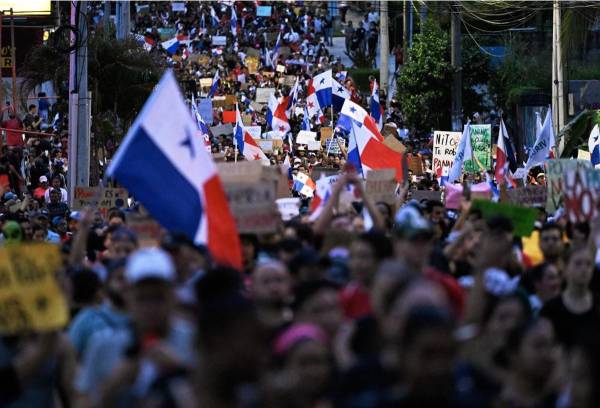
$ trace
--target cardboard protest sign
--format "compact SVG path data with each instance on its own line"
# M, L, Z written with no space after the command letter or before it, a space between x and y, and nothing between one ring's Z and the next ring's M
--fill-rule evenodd
M389 204L394 204L396 197L395 192L397 184L396 179L396 173L395 169L384 169L382 170L371 170L367 172L366 177L365 193L375 202L383 201Z
M278 64L276 67L276 71L281 73L285 73L285 66L283 65Z
M237 97L234 95L225 95L225 106L229 106L234 107L237 103Z
M208 65L210 62L210 58L208 55L200 54L202 55L198 55L196 60L199 65L204 66L208 66ZM211 85L212 83L212 78L208 78L211 79Z
M202 78L198 81L200 81L200 84L201 88L210 88L212 84L213 80L213 78Z
M255 101L258 103L268 103L269 98L271 94L275 92L275 88L257 88L256 91Z
M526 185L528 186L510 189L505 191L504 196L507 203L528 207L541 206L545 208L547 199L547 190L546 186L534 185Z
M552 159L545 162L545 170L547 186L547 199L546 208L549 212L553 212L563 205L563 195L564 175L567 170L582 168L591 168L591 163L587 161L568 159Z
M487 124L488 125L471 125L471 143L473 154L485 170L491 169L491 125ZM467 160L464 164L465 172L472 173L478 173L482 170L475 160Z
M245 131L253 138L256 139L260 139L261 137L261 126L244 126Z
M320 141L319 141L313 140L315 141L309 141L307 144L307 150L312 151L320 151L321 149L321 145Z
M212 36L212 45L215 46L225 46L227 42L227 37L225 36Z
M210 127L213 123L213 111L212 100L209 98L201 98L198 103L198 110L203 121Z
M310 142L315 140L317 135L316 132L302 130L298 132L296 139L296 143L299 144L307 144Z
M600 193L600 170L589 168L578 167L580 168L569 168L565 169L563 187L564 207L569 220L573 223L578 223L590 221L596 214L596 203Z
M64 295L55 278L57 270L62 267L62 261L58 246L51 244L23 244L19 245L6 245L0 249L0 331L2 335L60 330L67 324L69 316L67 304Z
M322 145L325 145L327 139L328 139L332 138L333 134L333 129L329 127L324 127L320 129L320 134L321 138L320 138Z
M228 199L230 210L236 221L239 233L270 233L276 230L279 219L275 205L278 176L275 180L275 172L257 161L250 162L228 163L218 163L217 167Z
M414 190L410 192L410 198L416 200L420 202L421 200L436 201L441 201L441 191L419 190Z
M460 132L438 131L434 131L433 157L432 166L433 173L438 177L441 177L443 168L446 167L449 169L452 167L458 144L462 133Z
M163 236L163 229L160 224L149 215L148 214L132 213L127 213L126 217L127 219L127 228L136 234L138 241L138 245L141 247L154 247L159 245Z
M223 135L227 136L233 134L233 127L230 122L225 124L211 127L210 129L213 136L218 136Z
M423 161L422 161L421 157L420 157L416 155L410 155L408 162L408 169L412 171L414 175L423 175L424 171Z
M272 152L273 150L273 140L262 139L257 141L259 145L259 146L263 152Z
M487 219L495 215L504 215L512 221L514 228L514 235L521 237L525 237L530 236L534 228L534 224L537 218L538 212L536 209L516 206L508 204L495 203L495 202L483 200L474 200L472 204L471 208L480 210L484 218Z
M218 108L225 107L226 105L226 100L225 96L216 96L212 98L212 103L214 108Z
M406 149L406 147L398 140L393 136L389 136L384 139L383 144L385 145L394 151L398 153L405 153Z
M444 186L444 202L446 208L455 210L460 209L461 198L463 197L463 186L459 184L454 184L446 183ZM478 199L489 200L492 195L491 189L487 182L483 182L481 183L475 184L470 187L472 199Z
M102 187L91 187L75 186L74 197L71 207L76 210L85 208L86 206L95 207L98 209L103 216L107 216L109 210L116 207L121 208L127 205L128 194L126 189L122 188L105 188L101 191Z

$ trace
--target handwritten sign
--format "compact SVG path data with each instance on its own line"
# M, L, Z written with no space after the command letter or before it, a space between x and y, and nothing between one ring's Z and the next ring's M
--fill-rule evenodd
M273 232L277 229L278 219L274 205L276 197L276 184L273 182L268 183L264 182L250 184L246 183L242 184L225 184L224 187L228 200L230 209L236 221L239 233L268 233Z
M531 208L527 208L506 204L496 203L491 201L481 200L478 199L473 201L471 209L479 209L486 220L495 215L504 215L512 221L514 228L514 235L521 237L526 237L530 235L534 228L534 224L538 214L538 210Z
M395 197L396 184L395 169L384 169L382 170L371 170L367 172L365 191L367 195L373 199L373 201L378 202L382 201L391 204L395 203L396 195Z
M591 164L589 161L566 159L552 159L545 162L545 171L547 183L547 198L546 209L552 213L562 206L563 200L564 175L568 169L569 170L584 168L591 168Z
M441 178L443 167L451 168L456 154L456 150L460 140L461 132L438 131L434 131L433 158L432 167L433 173Z
M257 88L256 91L255 101L258 103L268 103L269 98L271 94L275 92L275 88Z
M491 125L471 125L471 143L473 154L486 171L491 168ZM466 160L464 166L465 172L472 173L478 173L481 171L480 167L475 160Z
M600 170L578 167L580 168L567 168L564 174L563 191L565 211L569 220L573 223L578 223L590 221L596 214L596 204L600 190Z
M340 146L338 145L338 141L344 148L345 146L345 139L341 138L331 138L326 140L325 147L327 154L339 155L341 152Z
M248 73L252 75L254 74L258 71L259 63L259 58L255 56L247 56L245 60L245 63L248 68Z
M307 144L307 150L312 151L320 151L321 149L321 145L320 141L319 141L313 140L315 141L309 141Z
M293 198L280 198L276 200L277 207L283 221L288 221L295 217L299 215L300 198L295 197Z
M546 186L532 185L527 185L529 186L514 188L506 191L504 196L507 202L513 204L525 207L543 206L545 207L547 199L547 190Z
M227 37L225 36L213 36L212 39L212 45L215 46L225 46L227 42Z
M56 272L62 265L62 261L58 246L50 244L22 244L24 245L5 246L0 249L0 332L4 335L28 332L40 332L61 329L68 323L68 310L67 303L55 277Z
M312 141L314 141L316 137L316 132L302 130L300 131L299 131L297 136L296 139L296 143L299 144L307 144Z
M99 196L99 191L102 187L88 187L76 186L74 194L74 198L72 206L73 209L84 209L86 206L97 207L101 214L105 217L107 216L109 210L116 207L120 208L128 206L127 205L128 192L123 188L104 188L101 196Z

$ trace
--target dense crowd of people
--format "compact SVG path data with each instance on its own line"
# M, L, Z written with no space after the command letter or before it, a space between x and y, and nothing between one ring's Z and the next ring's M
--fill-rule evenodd
M49 242L60 246L64 265L56 274L72 315L67 327L60 331L4 335L0 336L0 405L10 407L52 406L99 407L412 407L591 408L599 405L600 364L594 352L600 338L600 306L597 255L600 222L570 224L562 212L548 213L541 207L531 236L519 237L511 220L503 215L484 216L465 191L458 208L448 209L441 199L410 199L416 190L441 190L431 169L430 138L397 132L403 127L399 106L381 92L387 122L403 141L408 155L422 159L422 172L410 171L407 183L399 186L394 203L373 200L353 167L347 164L347 152L313 151L285 139L280 150L267 153L272 166L290 161L290 174L309 173L317 167L335 169L339 176L318 216L310 217L307 199L299 215L278 223L277 231L269 234L241 234L243 270L215 263L208 248L176 232L161 231L156 246L145 246L129 225L129 215L139 210L138 202L126 200L104 214L93 207L72 211L65 178L67 147L59 115L56 121L44 97L20 119L9 106L2 117L7 138L0 161L0 226L3 245ZM182 12L165 2L135 2L134 33L151 38L150 52L161 52L176 71L188 100L205 98L209 90L200 86L200 79L221 75L216 95L235 95L242 111L251 115L251 123L267 133L266 111L253 106L257 88L271 87L286 97L292 87L279 85L287 74L299 77L298 107L303 111L309 80L317 73L331 68L358 104L368 105L341 64L327 52L336 21L320 3L271 3L271 16L258 19L255 3L186 2ZM377 12L368 9L358 42L350 21L345 25L348 48L362 47L372 56L376 53L370 32L378 23ZM210 137L214 158L239 161L230 134ZM268 62L279 33L290 53L279 60L286 70L280 73ZM160 32L165 27L183 39L175 53L160 49ZM334 128L337 115L327 111L322 121L311 119L311 129ZM259 50L259 69L251 74L245 61L249 49ZM301 112L290 117L291 134L296 136L306 119ZM231 8L235 6L240 30L234 38L230 30ZM223 34L228 44L216 52L210 38ZM223 108L214 109L213 125L223 124ZM341 205L347 190L355 191L350 205ZM487 179L485 173L470 176L474 182ZM22 131L47 132L48 136L35 135ZM202 65L197 55L209 57Z

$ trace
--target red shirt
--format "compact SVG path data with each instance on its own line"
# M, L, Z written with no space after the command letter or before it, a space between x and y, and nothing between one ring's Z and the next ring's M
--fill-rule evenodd
M11 146L16 146L23 147L25 143L24 142L21 132L7 130L6 135L7 145L13 147ZM22 125L19 119L15 118L2 122L2 127L9 129L22 130Z
M372 307L370 301L370 297L368 289L356 282L350 282L347 286L342 289L340 293L340 301L345 318L356 319L372 314Z
M40 186L41 187L37 187L33 192L33 194L34 198L39 199L40 199L44 198L46 190L47 190Z

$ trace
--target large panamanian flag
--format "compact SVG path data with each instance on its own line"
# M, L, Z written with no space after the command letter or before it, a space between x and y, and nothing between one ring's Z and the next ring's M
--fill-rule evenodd
M197 243L206 244L217 262L241 268L241 249L235 221L230 212L226 196L214 162L204 146L202 139L195 137L196 127L182 96L173 73L169 70L165 74L145 104L118 150L107 170L107 175L115 179L146 207L152 216L164 227L171 232L185 233Z

